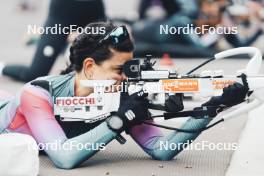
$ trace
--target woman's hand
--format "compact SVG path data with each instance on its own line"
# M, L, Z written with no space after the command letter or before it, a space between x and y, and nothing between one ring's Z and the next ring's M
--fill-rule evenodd
M131 129L129 128L135 125L140 124L141 124L143 120L147 119L148 115L149 117L148 104L148 100L146 99L147 95L147 94L142 91L138 91L140 92L137 92L128 97L120 106L118 110L117 114L123 121L123 129L126 130Z
M229 86L223 89L223 93L221 97L221 103L227 106L233 106L243 102L245 99L248 92L248 88L239 83L234 83L233 85L229 85Z
M168 112L178 112L183 110L184 109L183 98L183 94L179 93L178 93L174 95L170 95L168 98L167 100L166 98L165 105L165 110Z
M202 105L203 106L215 106L224 105L230 107L238 104L243 102L244 101L246 96L248 92L248 88L245 86L239 83L234 83L233 85L229 85L229 86L223 89L223 94L220 96L213 97L207 102Z

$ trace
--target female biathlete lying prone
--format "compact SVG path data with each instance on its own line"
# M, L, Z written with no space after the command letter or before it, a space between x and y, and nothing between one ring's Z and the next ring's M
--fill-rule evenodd
M98 80L115 79L118 85L125 77L122 72L122 65L133 57L133 51L134 47L132 42L125 27L118 27L111 24L102 22L89 24L88 27L105 27L106 34L82 34L78 36L72 45L70 51L70 58L71 64L60 76L50 76L38 78L38 80L45 80L51 82L51 92L44 87L31 83L27 83L16 96L6 96L2 93L0 104L0 133L17 132L31 135L39 143L44 144L56 142L61 146L68 145L73 142L85 145L87 143L93 144L100 143L108 144L120 133L126 130L131 137L137 142L142 149L154 159L159 160L170 160L178 154L182 149L178 148L175 150L159 150L159 145L162 141L170 143L184 143L195 139L201 133L184 133L174 131L168 135L164 135L158 127L142 124L141 121L147 119L149 115L148 108L148 104L144 94L136 93L129 96L124 99L115 115L120 118L111 121L112 115L106 119L92 125L86 124L83 122L63 122L55 117L53 109L53 98L62 97L87 96L93 92L93 90L80 86L80 80ZM95 154L99 150L91 150L72 148L72 150L66 150L63 146L55 150L44 149L49 157L57 167L67 169L74 168ZM227 103L232 106L233 99L237 99L237 101L243 101L246 95L245 87L239 84L235 84L226 88L222 96L210 100L204 105L217 105ZM211 119L198 119L190 118L183 124L182 129L198 129L207 126ZM166 103L173 111L173 107L177 108L173 100ZM119 124L121 128L115 128Z

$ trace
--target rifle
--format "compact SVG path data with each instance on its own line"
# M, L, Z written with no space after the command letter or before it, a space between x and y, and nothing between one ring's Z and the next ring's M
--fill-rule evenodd
M168 129L180 131L180 132L195 133L203 131L217 124L247 112L263 104L264 100L264 76L259 74L262 62L262 55L259 49L252 47L241 47L224 51L217 54L212 58L202 63L185 74L180 74L174 71L166 70L155 70L153 67L155 63L151 61L151 57L148 55L145 60L134 59L124 64L124 72L128 78L125 82L126 90L131 93L142 90L150 95L164 95L163 97L169 95L178 93L185 94L201 94L209 96L220 94L222 89L226 86L235 82L243 83L249 90L247 100L244 105L224 115L216 122L204 128L195 130L186 130L145 122L144 123ZM87 87L94 87L94 93L86 97L60 97L56 99L54 107L55 114L60 116L61 120L70 121L83 121L87 123L90 123L107 118L111 113L118 110L120 97L120 92L109 93L105 93L105 87L115 84L115 80L82 80L80 85ZM210 62L240 54L248 54L252 56L245 69L234 75L224 75L221 71L209 72L203 72L200 74L194 74L192 73ZM160 115L152 116L153 118L158 117L164 117L165 120L173 118L191 116L194 118L210 118L212 113L218 114L229 107L204 107L198 110L174 112L165 112ZM153 109L163 109L159 106L156 106L152 104ZM149 99L153 104L154 100Z

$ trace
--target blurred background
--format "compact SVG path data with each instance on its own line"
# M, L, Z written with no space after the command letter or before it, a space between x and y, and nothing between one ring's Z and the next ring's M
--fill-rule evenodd
M108 20L118 24L125 24L128 28L132 35L136 45L135 56L141 58L148 54L152 54L154 58L163 58L162 64L170 66L176 64L181 71L185 70L202 61L198 59L206 59L223 50L236 47L247 46L255 46L264 51L264 46L260 44L263 40L264 20L264 1L260 0L151 0L73 0L12 0L0 2L0 10L1 29L0 36L1 40L0 59L0 72L4 81L10 81L27 82L33 80L37 77L49 74L58 74L61 70L65 68L68 61L68 54L69 46L76 36L76 34L69 35L59 34L28 34L28 26L33 25L46 27L58 24L65 26L73 24L82 27L91 22L103 20ZM197 34L192 33L188 34L160 34L160 25L172 27L184 27L188 26L199 27L204 26L217 28L222 27L230 28L234 27L238 30L236 34L213 34L209 33ZM2 84L0 88L4 88L8 87L12 90L8 84ZM245 61L240 59L242 66Z

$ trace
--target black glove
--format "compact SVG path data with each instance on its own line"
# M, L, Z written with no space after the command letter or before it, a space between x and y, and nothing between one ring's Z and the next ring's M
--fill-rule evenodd
M142 91L139 91L126 98L126 100L122 102L117 112L117 114L123 121L123 129L128 130L133 126L139 124L140 124L149 117L150 114L148 110L148 102L147 98L146 100L147 94Z
M222 99L221 101L222 97L223 96L213 96L215 97L211 97L211 99L203 104L201 105L204 106L218 106L222 104Z
M228 106L233 106L238 104L244 101L249 90L248 88L239 83L234 83L234 84L227 87L223 89L223 93L221 97L222 104Z
M230 107L238 104L244 101L245 98L247 94L249 89L245 86L239 83L234 83L233 85L229 85L229 86L223 89L223 93L221 96L217 96L213 97L207 102L201 105L204 106L215 106L224 105Z
M177 93L177 94L169 96L168 99L165 100L165 110L168 112L178 112L183 110L184 109L183 100L183 94L179 93Z
M218 113L222 111L223 110L219 110L219 108L222 109L218 106L223 105L230 107L236 105L244 101L249 89L245 86L239 83L234 83L233 85L229 85L229 86L223 89L223 92L221 96L215 96L210 99L210 100L203 104L201 105L203 106L207 106L208 108L208 113L210 117L214 117L217 116ZM193 110L199 110L204 109L201 107L198 107Z

